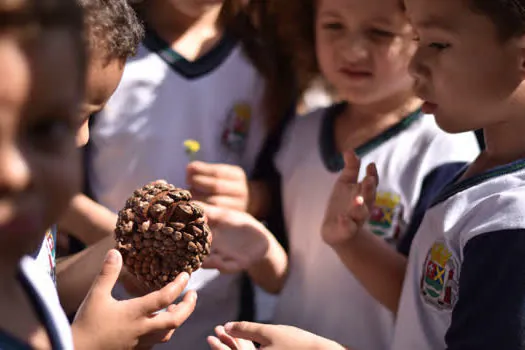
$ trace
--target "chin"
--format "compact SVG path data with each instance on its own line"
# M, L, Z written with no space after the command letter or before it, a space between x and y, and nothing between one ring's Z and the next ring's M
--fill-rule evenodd
M435 120L438 126L444 131L448 133L454 134L466 132L470 131L474 131L476 129L470 128L466 125L458 124L458 119L456 118L445 117L440 113L434 114Z

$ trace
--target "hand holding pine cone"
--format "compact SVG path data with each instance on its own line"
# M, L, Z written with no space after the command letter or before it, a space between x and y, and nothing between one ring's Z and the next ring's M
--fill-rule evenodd
M190 192L176 187L163 181L156 181L136 190L119 213L115 233L117 248L121 253L127 268L150 288L160 289L175 279L177 275L184 271L190 273L200 268L203 260L210 253L211 237L211 232L205 221L203 210L196 205L190 202L191 196Z

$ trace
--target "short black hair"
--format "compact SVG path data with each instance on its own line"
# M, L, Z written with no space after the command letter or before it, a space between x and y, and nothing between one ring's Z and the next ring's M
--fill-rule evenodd
M468 0L470 6L474 12L488 17L495 25L501 39L504 40L525 34L525 0Z
M144 30L142 24L139 20L136 13L131 7L126 0L78 0L80 4L84 9L85 19L86 38L92 55L96 56L101 54L103 59L109 60L118 59L124 60L131 56L135 55L138 46L144 34Z

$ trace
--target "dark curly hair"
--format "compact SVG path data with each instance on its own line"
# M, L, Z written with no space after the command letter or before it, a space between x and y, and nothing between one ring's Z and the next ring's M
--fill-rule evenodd
M106 60L119 59L126 59L131 56L135 55L138 46L144 34L144 29L135 12L131 7L126 0L78 0L84 10L87 41L92 52L101 52Z
M497 29L499 35L502 40L504 40L525 34L525 0L469 0L469 4L472 10L476 13L486 16L493 22Z

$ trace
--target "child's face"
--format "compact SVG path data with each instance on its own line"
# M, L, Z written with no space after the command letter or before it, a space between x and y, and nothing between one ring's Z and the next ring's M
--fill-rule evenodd
M20 41L13 35L0 33L0 119L0 254L3 264L16 264L22 255L34 252L43 238L45 231L58 220L74 194L80 190L81 179L79 154L75 145L78 109L82 98L80 68L76 52L77 46L65 31L49 30L25 48L20 48Z
M205 14L212 9L216 8L218 5L222 5L226 0L168 0L175 8L183 14L191 18L196 18L200 17Z
M109 61L95 56L90 61L88 67L85 95L85 99L81 111L81 125L77 134L77 145L80 147L85 145L89 139L89 131L88 127L89 117L95 113L99 112L104 106L116 89L122 77L125 61L118 59L114 59Z
M413 82L408 73L408 65L415 48L411 34L411 29L397 0L317 0L316 37L317 55L321 71L326 79L333 85L341 97L355 104L373 104L389 98L397 94L405 94L411 87Z
M499 122L509 105L508 100L520 82L520 65L522 61L519 46L514 39L503 42L498 38L495 26L488 18L472 12L465 1L451 0L406 0L407 13L413 25L419 41L419 45L410 69L416 80L416 91L419 96L430 103L423 105L427 111L435 114L438 123L445 131L456 132L477 129Z

